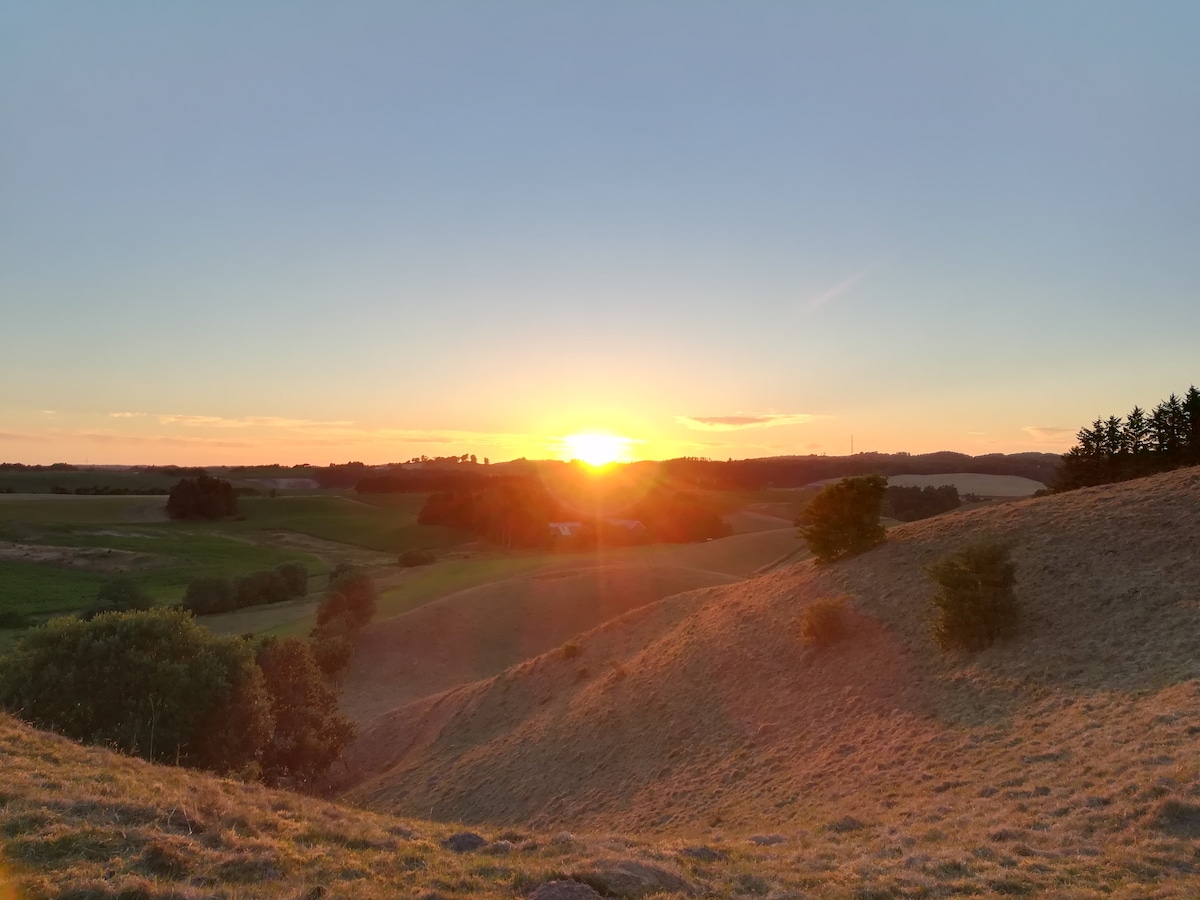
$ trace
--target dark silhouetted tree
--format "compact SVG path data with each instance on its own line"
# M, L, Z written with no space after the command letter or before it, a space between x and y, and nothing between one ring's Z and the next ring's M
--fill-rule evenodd
M817 560L828 562L864 551L884 540L884 529L879 520L887 488L887 479L879 474L843 479L835 484L828 485L815 496L806 509L800 534Z
M325 682L309 644L297 638L266 638L260 647L257 658L271 702L275 728L262 756L262 773L267 782L305 785L325 773L354 735L354 728L351 722L339 714L335 695Z
M194 478L184 478L172 488L167 503L167 513L171 519L202 519L213 520L236 516L238 511L236 491L228 481L206 475L200 475Z

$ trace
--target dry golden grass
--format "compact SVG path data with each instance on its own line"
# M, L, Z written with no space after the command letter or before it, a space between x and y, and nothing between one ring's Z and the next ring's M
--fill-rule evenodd
M743 583L680 595L640 608L577 639L578 656L549 653L492 678L396 709L366 728L351 759L349 800L375 808L474 821L705 837L777 829L823 891L839 878L881 893L1054 891L1063 895L1194 896L1200 893L1200 858L1193 842L1200 830L1200 570L1200 472L1193 469L1121 485L970 511L893 529L888 543L861 557L823 568L807 563ZM931 588L922 567L985 534L1014 542L1023 618L1019 637L974 655L943 654L933 646L926 619ZM832 648L808 649L798 641L800 616L810 602L839 594L849 597L852 635Z
M1023 895L1075 898L1200 897L1200 516L1200 471L1193 469L1110 487L974 510L895 528L885 544L859 558L821 567L805 563L737 584L708 587L644 605L493 677L415 701L374 720L350 758L351 801L376 808L376 814L160 767L77 746L0 718L0 833L30 897L520 897L554 877L590 880L617 896L641 896L631 871L684 880L662 896L865 898ZM1018 637L971 656L937 652L924 619L931 589L922 567L985 534L1013 542L1023 620ZM805 647L799 639L803 610L820 599L844 595L850 635L831 647ZM457 821L472 822L493 847L459 855L440 846ZM577 837L555 841L564 827Z

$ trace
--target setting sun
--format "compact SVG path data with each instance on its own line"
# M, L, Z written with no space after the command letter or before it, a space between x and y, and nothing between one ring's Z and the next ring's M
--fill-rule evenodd
M628 438L602 433L585 433L567 436L563 440L564 454L567 459L576 459L597 467L615 462L628 460L628 449L632 441Z

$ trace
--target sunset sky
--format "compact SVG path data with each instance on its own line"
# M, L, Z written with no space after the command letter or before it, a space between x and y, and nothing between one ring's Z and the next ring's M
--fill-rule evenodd
M0 461L187 464L382 461L467 453L497 460L568 455L570 435L598 431L620 438L629 458L765 456L859 450L1064 451L1090 419L1150 405L1200 379L1200 9L1198 2L804 2L605 0L566 2L0 2Z

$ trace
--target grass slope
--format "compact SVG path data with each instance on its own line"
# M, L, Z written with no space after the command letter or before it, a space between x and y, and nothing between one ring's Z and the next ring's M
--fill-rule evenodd
M306 797L145 762L77 744L30 728L0 713L0 763L7 778L0 788L0 897L27 900L284 900L387 900L399 896L434 898L511 898L526 896L546 882L567 880L594 885L609 896L634 898L653 892L659 897L763 895L795 896L799 886L822 881L841 894L858 880L852 873L811 875L790 868L794 849L734 839L696 848L678 840L656 841L629 835L544 834L521 828L484 829L480 848L456 853L444 845L460 826L379 815Z
M634 608L689 589L735 581L732 576L678 567L648 564L598 565L593 558L590 565L561 565L461 591L374 626L360 638L353 661L343 679L342 711L360 723L400 705L460 684L497 674L510 666L563 644L567 639Z
M583 636L577 658L551 652L484 681L415 702L377 719L354 746L349 800L385 811L435 810L437 815L471 821L708 835L774 828L794 851L794 865L832 878L849 869L878 896L950 893L1052 893L1057 896L1195 896L1200 888L1200 759L1194 750L1200 729L1200 614L1194 587L1200 580L1200 471L1191 469L1134 482L981 509L895 528L886 544L861 557L823 568L806 563L744 583L681 595L638 609ZM975 655L942 654L934 648L925 621L931 588L922 568L984 533L1014 541L1023 624L1018 638ZM855 627L849 641L824 651L802 647L797 640L802 610L817 598L848 595Z

